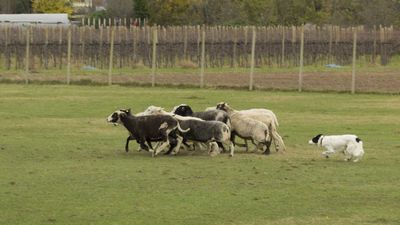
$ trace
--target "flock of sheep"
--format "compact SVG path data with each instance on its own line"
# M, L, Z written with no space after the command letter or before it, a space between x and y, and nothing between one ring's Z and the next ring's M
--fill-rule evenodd
M181 148L189 149L206 148L210 155L215 155L226 151L227 146L229 150L230 156L234 156L234 151L235 145L240 145L234 141L236 136L241 138L246 142L240 146L245 146L247 152L248 148L247 141L251 141L255 146L254 151L261 150L266 154L270 154L270 147L273 141L276 151L285 151L285 145L277 130L279 124L276 116L271 110L263 109L235 110L226 103L222 102L201 112L193 112L190 106L183 104L177 106L170 112L166 112L162 107L150 106L144 112L136 114L132 114L130 109L121 109L113 112L106 120L114 125L121 124L129 131L129 135L126 141L125 150L129 151L128 145L131 140L136 140L141 149L151 152L153 157L163 151L167 154L177 154ZM156 142L154 149L152 143Z

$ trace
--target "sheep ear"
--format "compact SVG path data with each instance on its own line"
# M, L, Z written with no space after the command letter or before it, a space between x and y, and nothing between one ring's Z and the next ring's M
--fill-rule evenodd
M131 113L131 108L127 109L127 112L130 113Z

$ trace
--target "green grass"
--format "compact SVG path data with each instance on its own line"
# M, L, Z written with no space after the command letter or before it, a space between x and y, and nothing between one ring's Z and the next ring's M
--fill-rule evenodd
M75 224L249 224L400 224L400 155L400 96L396 95L276 92L202 89L142 88L134 87L106 86L20 85L0 84L0 224ZM232 159L226 153L211 158L204 152L182 152L177 156L160 156L154 159L148 153L136 151L137 146L132 141L130 153L122 151L127 133L123 127L116 127L106 124L105 119L113 110L123 107L131 107L134 112L142 111L149 105L160 105L169 110L172 106L182 103L190 104L197 111L221 101L227 101L234 107L239 109L262 107L271 109L278 115L281 133L288 148L287 153L283 154L274 152L269 156L253 153L245 153L239 148ZM321 150L307 144L308 139L319 132L330 134L354 133L364 140L365 156L359 163L344 162L341 154L328 159L321 157Z

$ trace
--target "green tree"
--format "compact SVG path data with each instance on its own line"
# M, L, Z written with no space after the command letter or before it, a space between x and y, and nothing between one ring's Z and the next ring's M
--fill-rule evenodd
M18 1L14 1L16 2L15 13L31 13L32 11L32 1L30 0L16 0Z
M149 17L148 7L147 2L146 0L133 0L134 14L135 17L138 18L144 19Z
M362 1L362 5L363 9L361 10L360 15L363 24L369 26L377 25L382 25L387 26L395 24L399 21L400 17L399 11L400 7L400 1L388 0L370 0L366 1Z
M66 13L70 15L73 13L73 9L70 1L68 0L33 0L32 5L33 10L38 13Z
M191 24L193 17L189 12L191 0L149 0L148 3L149 8L150 22L162 25L176 25Z
M254 25L270 25L275 24L277 23L277 19L274 0L247 0L249 1L244 1L241 5L241 10L245 12L246 17L242 19L244 23Z
M240 0L222 0L218 1L212 0L205 0L203 8L203 19L205 24L215 25L219 24L236 25L240 25L245 24L246 18L246 12L243 7L243 2Z

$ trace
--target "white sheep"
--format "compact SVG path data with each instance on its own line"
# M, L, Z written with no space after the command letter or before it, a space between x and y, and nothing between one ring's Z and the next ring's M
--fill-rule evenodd
M244 139L251 139L256 146L255 151L258 149L263 148L264 144L266 147L264 153L269 154L269 149L268 149L270 137L269 136L269 127L262 122L247 116L240 112L235 110L225 103L220 103L217 108L223 110L227 112L230 118L231 122L231 131L235 134Z
M277 152L280 150L285 151L286 147L281 136L279 134L277 130L278 126L279 126L278 121L276 116L271 110L265 109L251 109L247 110L240 110L239 112L251 118L259 121L264 123L264 124L268 126L270 135L275 144L275 148Z

